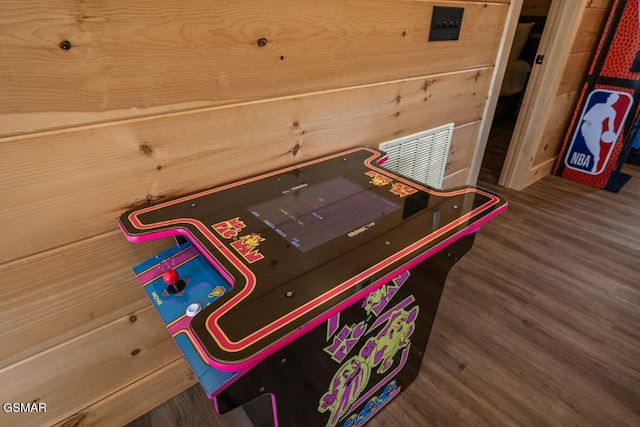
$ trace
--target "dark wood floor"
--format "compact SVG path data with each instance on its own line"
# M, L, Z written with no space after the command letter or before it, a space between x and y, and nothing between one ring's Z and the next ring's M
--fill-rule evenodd
M512 114L508 113L495 118L491 128L479 175L479 182L486 184L497 184L500 176L516 123L516 116Z
M597 190L550 176L521 192L509 191L495 186L491 170L485 168L483 185L502 193L511 201L508 211L480 230L474 247L452 270L445 288L420 374L414 383L371 421L370 426L621 426L640 427L640 169L633 169L634 178L617 194ZM195 386L132 423L130 427L156 426L250 426L242 411L217 417L199 387Z

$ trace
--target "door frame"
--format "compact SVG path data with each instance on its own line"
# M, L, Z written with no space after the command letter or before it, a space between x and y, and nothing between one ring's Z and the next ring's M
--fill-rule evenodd
M555 158L538 165L533 164L536 153L541 141L551 110L549 106L555 98L586 6L590 0L567 1L563 0L553 0L547 17L537 54L545 56L541 64L534 64L530 76L500 178L498 183L504 187L520 190L551 172ZM488 100L487 100L469 177L468 183L473 185L477 181L496 106L510 51L522 6L523 0L512 0L509 9L498 53Z

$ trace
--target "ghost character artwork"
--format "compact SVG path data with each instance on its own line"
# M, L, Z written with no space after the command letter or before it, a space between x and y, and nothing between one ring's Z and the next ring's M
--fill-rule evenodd
M373 367L378 366L377 373L381 374L387 371L391 366L398 351L402 348L406 347L410 343L409 339L415 328L415 321L420 308L416 306L408 312L402 309L392 312L386 325L376 337L371 339L365 344L366 350L363 355L367 357L368 364Z
M317 410L322 413L330 411L330 416L326 426L334 427L340 418L349 410L352 405L368 385L370 373L370 368L363 358L359 356L355 356L342 365L342 366L336 373L330 385L329 389L322 397Z

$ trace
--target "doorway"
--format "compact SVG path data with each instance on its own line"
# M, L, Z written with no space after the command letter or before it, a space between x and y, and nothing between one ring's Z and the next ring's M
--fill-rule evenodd
M552 114L553 106L564 106L557 103L557 95L585 10L596 0L577 0L573 2L554 0L539 0L550 2L549 10L540 40L535 62L531 71L522 99L502 170L499 174L498 184L511 189L521 190L541 178L551 173L555 160L554 154L557 147L550 147L544 134L548 125L556 125L551 118L563 118L566 111ZM512 0L502 43L503 49L509 49L522 10L523 0ZM492 109L485 117L489 125L493 118L493 113L499 97L501 78L508 61L508 54L500 53L496 65L497 72L496 83L490 95L490 105ZM478 177L482 164L482 155L485 150L491 126L487 125L481 135L476 152L475 174L471 178Z
M525 92L530 81L531 72L536 62L536 58L551 6L552 0L523 0L514 37L496 107L484 155L480 169L479 180L496 185L500 179L519 115Z

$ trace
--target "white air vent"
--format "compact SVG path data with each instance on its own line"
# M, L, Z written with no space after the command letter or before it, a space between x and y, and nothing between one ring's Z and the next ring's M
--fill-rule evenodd
M382 166L390 171L398 173L438 189L442 188L443 181L454 124L451 123L443 126L401 138L381 144L379 148L388 154L388 159Z

